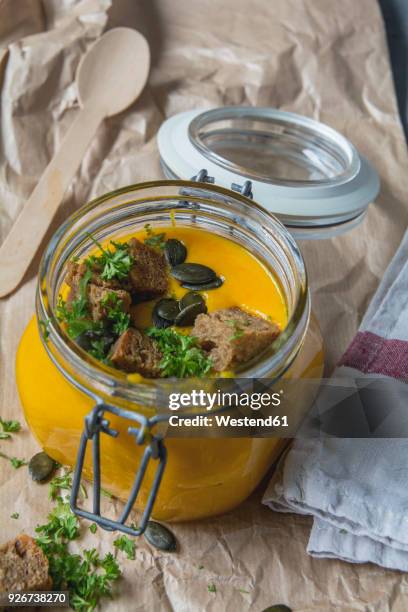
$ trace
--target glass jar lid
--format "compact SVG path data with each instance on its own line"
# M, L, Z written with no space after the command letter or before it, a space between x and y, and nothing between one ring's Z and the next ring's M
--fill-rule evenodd
M379 190L379 179L375 170L346 138L328 126L303 116L270 108L240 107L226 107L205 111L191 111L178 114L165 121L158 132L158 146L164 171L169 178L189 179L204 167L216 184L242 192L242 184L251 180L251 190L255 201L279 218L299 238L326 237L346 231L361 221L370 202L374 200Z

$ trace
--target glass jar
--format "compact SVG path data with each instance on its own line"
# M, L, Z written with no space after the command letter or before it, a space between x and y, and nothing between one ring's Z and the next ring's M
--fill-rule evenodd
M64 333L56 318L55 309L69 261L74 257L84 258L92 248L91 234L98 240L119 239L141 229L149 222L156 229L172 224L205 229L243 245L274 273L286 301L288 312L288 325L257 362L250 364L239 376L250 378L268 378L278 382L282 377L321 377L323 364L322 340L316 323L310 315L310 300L304 263L296 243L282 224L268 212L242 195L217 186L184 181L157 181L122 188L90 202L69 218L56 232L45 251L40 268L36 304L36 317L31 321L22 338L17 355L17 383L27 422L42 448L59 463L75 466L79 445L80 449L73 493L78 490L80 475L96 483L93 513L81 512L103 526L133 533L124 524L137 493L136 507L146 509L139 527L142 531L153 505L153 517L160 520L177 521L203 518L230 510L242 502L257 486L281 450L283 442L280 438L162 438L156 421L158 397L164 379L134 382L126 374L102 365L84 352ZM100 516L98 487L100 483L112 494L124 500L130 498L119 521L115 523ZM297 408L299 418L307 409L310 398L303 397ZM86 445L93 440L92 455ZM175 390L181 381L170 381ZM149 427L157 424L158 433Z
M343 135L327 125L307 117L273 108L233 106L203 110L198 109L177 114L164 121L159 130L157 140L163 171L168 178L185 179L195 175L198 168L205 168L217 185L242 191L249 183L254 200L282 221L296 239L324 239L349 231L363 221L369 204L374 201L379 191L379 177L374 167Z

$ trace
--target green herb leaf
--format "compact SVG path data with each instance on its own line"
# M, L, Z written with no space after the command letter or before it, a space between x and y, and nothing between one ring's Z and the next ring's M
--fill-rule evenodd
M65 472L64 474L55 476L52 479L49 484L49 499L55 500L59 495L61 490L71 491L72 486L72 472Z
M72 471L66 470L63 474L55 476L52 479L49 483L49 499L56 500L59 496L61 491L70 491L72 488ZM83 498L87 498L87 493L85 488L81 482L80 488L80 492Z
M124 311L124 305L123 300L120 299L117 294L113 292L109 292L101 301L106 310L106 315L109 320L113 321L113 327L112 329L115 334L120 335L126 331L130 324L130 315Z
M18 514L20 513L15 512L11 514L10 517L10 518L14 519L18 519L20 515Z
M5 420L0 417L0 429L1 429L3 433L15 433L20 431L21 429L21 425L19 421L15 420Z
M88 284L92 277L92 271L88 268L79 283L78 297L74 300L67 304L63 298L59 295L58 303L56 309L56 315L59 321L66 324L68 334L73 340L81 334L87 331L100 331L102 323L93 321L90 317L87 290Z
M18 457L11 457L10 460L12 466L16 469L17 469L28 464L28 463L26 460L17 458Z
M207 587L209 592L214 593L216 593L217 590L215 584L213 583L209 583Z
M236 340L240 338L244 335L244 330L240 327L241 323L239 321L235 320L229 320L231 321L227 321L227 324L234 328L234 332L232 336L230 336L229 340Z
M161 250L164 249L165 244L166 240L166 234L163 232L159 233L155 233L150 224L146 224L144 227L147 235L147 237L144 241L145 244L154 248L157 248Z
M50 332L49 327L49 321L39 320L39 324L42 335L43 338L45 342L47 342L49 337Z
M135 542L125 535L122 535L113 542L114 546L118 549L126 553L128 559L135 560L135 555L136 547Z
M17 469L29 463L26 460L17 458L18 457L12 457L0 452L0 457L9 460L13 468Z
M36 541L48 558L50 574L53 580L53 589L58 590L69 590L70 606L79 612L90 612L95 609L101 597L112 595L113 582L117 580L121 574L119 566L111 552L101 559L95 549L83 550L83 556L71 553L68 548L69 542L79 537L79 524L78 520L69 508L69 504L58 500L57 505L48 517L48 523L39 526L35 529L38 535Z
M126 278L135 261L133 256L129 252L129 246L127 242L122 243L110 241L115 250L105 249L102 246L91 234L87 234L98 247L102 254L98 256L91 256L86 260L91 267L95 265L101 269L101 278L104 280L110 280L114 278L121 280Z
M193 376L202 377L210 371L212 366L212 362L198 345L197 339L192 336L185 335L171 328L162 329L154 328L149 328L145 332L157 342L160 350L163 356L159 366L162 371L162 377L172 377L183 378Z
M92 523L89 527L90 532L94 534L96 533L97 529L97 525L96 523Z

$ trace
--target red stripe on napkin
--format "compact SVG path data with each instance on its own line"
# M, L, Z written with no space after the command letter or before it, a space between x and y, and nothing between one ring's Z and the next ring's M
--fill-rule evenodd
M408 342L397 339L385 339L371 332L358 332L354 339L340 361L339 365L347 366L357 369L363 373L373 373L380 374L400 379L408 379Z

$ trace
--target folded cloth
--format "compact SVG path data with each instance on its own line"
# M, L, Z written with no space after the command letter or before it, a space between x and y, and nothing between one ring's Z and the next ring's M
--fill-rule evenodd
M263 498L263 503L277 511L313 515L314 521L307 549L310 554L317 557L339 558L353 563L372 562L384 567L408 571L408 438L339 438L323 436L318 438L297 439L281 459ZM392 402L406 401L406 383L408 379L408 230L373 299L356 336L337 367L334 376L383 377L388 382L394 380L393 387L404 387L404 393L392 393ZM398 407L408 409L406 405Z

